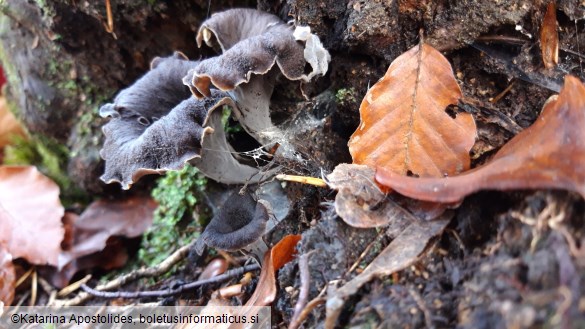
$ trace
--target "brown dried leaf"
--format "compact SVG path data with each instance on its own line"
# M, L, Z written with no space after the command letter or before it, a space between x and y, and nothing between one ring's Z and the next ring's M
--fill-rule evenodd
M264 257L263 264L257 287L250 299L246 302L245 306L267 306L275 299L277 291L275 274L277 270L293 259L297 252L296 247L302 236L298 235L287 235L267 252Z
M122 236L131 238L140 236L152 223L154 210L157 206L156 202L149 197L133 197L123 200L102 200L96 201L89 206L74 223L74 241L71 249L63 252L59 255L59 268L61 269L66 265L75 259L101 251L105 248L109 238L113 236Z
M565 85L556 99L546 103L540 116L534 124L517 135L500 150L488 164L454 177L440 178L415 178L403 176L381 168L376 172L376 180L381 183L408 197L435 202L453 202L461 200L467 195L482 189L508 190L513 189L556 188L579 192L585 199L585 128L585 87L576 77L566 76Z
M543 61L546 68L549 69L554 68L558 63L559 41L557 28L556 7L554 1L548 4L546 13L543 19L540 36L540 42Z
M227 270L229 265L227 260L223 258L215 258L209 262L200 275L199 274L198 280L206 280L221 274L225 273Z
M383 168L402 175L409 173L421 177L441 177L458 173L467 170L470 165L469 152L474 143L476 135L475 122L470 114L460 113L453 119L446 111L447 105L456 104L461 95L461 91L455 79L450 65L446 58L429 45L423 44L411 49L392 62L385 76L368 91L360 107L361 124L349 141L349 147L354 163Z
M450 214L445 214L441 218L431 221L423 221L417 220L413 222L397 237L365 268L363 272L354 278L332 294L329 294L326 308L327 314L325 325L326 328L333 328L342 309L346 299L357 292L360 287L374 278L386 276L406 268L415 262L424 251L430 239L440 234L450 221Z
M369 228L387 225L397 219L404 219L417 220L411 214L383 193L375 182L375 170L367 166L351 164L341 164L336 167L332 173L327 176L328 185L332 188L338 191L335 201L335 209L337 214L348 224L354 227L363 228Z
M15 268L12 262L12 257L10 253L6 250L2 244L0 244L0 309L3 302L5 306L9 306L12 303L14 296L16 280Z
M7 249L14 258L24 257L30 263L43 265L45 264L56 265L59 254L61 250L60 245L64 235L64 231L61 220L65 211L59 200L59 187L51 180L39 172L34 166L0 166L0 228L0 244L4 243Z
M72 260L59 270L54 267L46 267L41 269L42 276L47 278L52 285L58 288L62 288L68 285L73 277L79 272L86 270L92 270L98 268L105 270L109 270L121 267L125 265L129 257L126 245L122 239L115 237L109 237L103 250Z

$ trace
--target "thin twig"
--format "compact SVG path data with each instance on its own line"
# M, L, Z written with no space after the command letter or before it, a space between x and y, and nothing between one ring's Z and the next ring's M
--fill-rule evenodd
M57 295L60 297L63 297L79 289L81 285L86 283L93 277L89 274L83 278L65 287L59 291Z
M516 81L515 80L511 82L505 89L492 99L491 98L490 103L494 104L498 102L500 100L507 94L508 94L515 84Z
M431 315L422 297L418 292L413 289L410 289L409 292L423 313L425 321L426 328L434 328L433 323L432 325Z
M113 16L111 8L110 0L105 0L106 8L107 21L106 30L109 33L115 38L113 39L117 39L117 37L114 31L114 25Z
M31 295L30 306L35 306L37 297L38 281L38 275L36 269L37 268L35 268L32 274L31 287Z
M126 291L122 291L112 292L102 291L91 288L85 284L82 284L81 287L84 291L96 297L105 298L122 298L129 299L153 297L166 297L176 295L180 293L203 285L221 282L228 279L238 276L250 271L254 271L260 269L259 264L253 264L230 270L222 274L209 279L201 280L181 285L176 288L171 288L163 290L130 292Z
M327 289L326 285L321 291L318 296L313 299L309 302L307 304L301 312L296 320L298 324L297 327L304 322L313 309L318 306L325 303L327 299L323 297L323 296ZM291 324L292 326L292 321Z
M308 301L309 294L310 290L310 277L309 262L310 256L316 251L314 250L300 256L299 259L300 285L300 290L298 299L295 305L294 311L292 319L288 328L291 329L297 329L301 324L298 320L302 311L305 307Z
M20 277L15 284L15 288L19 287L32 273L34 269L32 266L31 268Z
M369 252L372 248L377 241L378 243L379 238L386 233L382 230L374 239L375 240L371 241L361 254L360 254L358 258L353 264L347 272L348 274L354 271Z
M129 282L142 278L159 276L167 272L176 264L182 260L188 255L190 248L194 245L197 240L195 240L187 245L182 247L169 256L169 257L154 267L138 269L115 279L107 283L95 287L95 290L101 291L102 290L110 290L115 289ZM86 292L81 292L74 298L67 300L55 300L54 303L48 306L74 306L79 305L94 297Z

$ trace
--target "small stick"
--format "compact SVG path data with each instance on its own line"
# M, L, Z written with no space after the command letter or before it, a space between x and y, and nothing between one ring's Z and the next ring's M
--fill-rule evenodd
M300 256L299 261L299 265L300 277L301 283L299 296L296 304L295 305L293 316L290 324L288 329L297 329L301 324L298 320L302 311L306 306L310 290L310 280L309 259L311 255L316 251L314 250Z
M296 327L294 328L297 328L303 323L314 308L326 302L326 298L322 297L325 292L327 287L326 285L321 291L318 296L311 300L300 313L297 319L296 320ZM292 321L289 327L293 325Z
M57 296L59 297L63 297L79 289L81 285L86 283L93 277L89 274L83 278L65 287L58 292Z
M109 33L115 38L113 39L117 39L117 37L114 31L114 25L113 16L111 8L110 0L105 0L106 8L107 21L106 30Z
M423 313L425 321L426 328L432 328L434 327L432 323L431 316L431 315L422 297L418 292L413 289L409 289L409 292Z
M374 244L379 241L377 240L386 232L382 231L373 239L375 240L371 241L361 254L360 254L358 258L350 268L347 273L349 273L353 272L359 265L360 263L363 259L367 255L374 245Z
M491 98L490 103L494 104L496 103L504 97L512 88L515 84L516 81L515 80L511 82L505 89L492 99Z
M15 288L16 288L22 284L32 273L34 269L32 266L30 269L19 278L15 284Z
M114 29L114 25L112 12L111 7L110 0L105 0L106 9L107 21L107 27L106 29L108 33L113 33Z
M286 181L295 182L312 185L320 187L327 187L328 185L323 179L312 177L303 176L291 175L280 174L276 176L276 179Z
M55 288L48 282L43 278L42 277L38 277L38 282L43 290L49 295L49 299L48 303L55 299L57 292Z
M31 295L30 306L35 306L37 297L38 282L38 278L36 269L34 269L32 273L31 290Z
M166 297L176 295L180 293L203 285L220 282L224 281L233 277L239 276L246 272L253 271L260 269L259 264L253 264L230 270L225 273L209 279L201 280L182 285L176 288L172 289L149 291L142 291L134 292L122 291L114 292L102 291L91 288L85 284L81 284L81 288L86 292L96 297L107 298L122 298L129 299L153 297Z

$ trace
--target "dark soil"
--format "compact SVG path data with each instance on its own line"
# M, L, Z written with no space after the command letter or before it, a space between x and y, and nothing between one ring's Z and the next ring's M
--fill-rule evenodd
M95 114L96 108L143 73L153 57L181 50L191 58L207 57L211 52L196 49L194 34L210 9L211 13L236 6L257 8L311 27L333 56L327 76L307 87L311 99L283 103L277 115L317 118L325 123L316 131L306 131L299 127L294 141L307 161L300 163L281 162L287 173L321 176L321 171L330 172L338 163L351 162L346 142L359 123L359 104L370 86L383 76L392 60L419 42L420 30L428 43L443 51L453 68L466 100L456 110L472 112L478 126L478 139L472 151L473 167L483 163L513 136L536 121L544 103L568 72L584 79L582 57L575 55L585 49L585 27L582 4L569 0L559 1L560 65L552 74L543 68L538 41L541 22L547 2L520 0L486 1L383 1L327 0L191 1L112 1L117 39L104 30L105 10L101 2L47 0L47 7L39 8L34 2L6 1L1 37L6 59L21 75L22 84L10 85L9 94L19 105L21 115L30 131L67 143L72 151L69 174L84 189L95 196L121 193L115 188L107 188L96 179L104 169L97 152L101 144L101 120ZM415 265L394 275L373 281L347 302L338 326L375 328L585 328L585 261L581 244L585 236L585 201L576 194L560 191L481 192L468 197L456 211L450 226ZM390 228L358 229L347 226L330 206L335 196L330 190L288 184L287 193L294 206L289 215L266 240L270 245L289 233L301 233L300 255L316 249L309 262L311 282L309 301L328 285L341 285L357 275L400 231L401 223L393 223ZM301 285L297 259L278 271L278 298L273 304L273 327L283 327L289 324ZM304 324L307 328L324 327L325 309L323 304L315 309ZM64 76L47 70L52 60L68 68ZM350 274L349 270L369 244L374 244ZM75 90L63 89L63 82L72 79L78 84ZM38 107L30 93L51 100ZM187 270L166 281L191 279ZM206 294L197 293L189 299L205 302ZM38 45L30 51L21 50L34 42Z

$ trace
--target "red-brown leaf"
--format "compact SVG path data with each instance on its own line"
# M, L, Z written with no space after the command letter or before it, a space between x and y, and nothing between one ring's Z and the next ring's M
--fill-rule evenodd
M0 246L0 302L7 306L11 305L14 297L16 279L15 274L15 270L14 266L12 262L12 257L4 247L1 243ZM0 309L2 306L0 304Z
M422 177L441 177L458 173L467 170L470 165L469 152L474 143L476 135L476 127L473 118L467 113L459 113L454 119L445 111L448 105L455 104L462 95L449 63L446 58L429 45L423 44L411 49L397 58L390 66L385 76L370 89L364 98L360 107L361 124L349 141L349 149L355 164L363 164L373 167L382 167L389 171L404 175L408 173Z
M68 263L75 259L103 250L106 246L107 240L113 236L120 236L132 238L140 236L152 223L154 210L157 206L156 202L149 197L134 197L123 200L100 200L93 203L87 208L75 222L73 226L74 241L71 249L63 252L59 257L59 268L63 268Z
M296 246L302 237L299 235L289 235L286 236L268 251L265 254L262 268L257 287L253 294L245 305L248 306L267 306L275 299L277 291L275 274L277 270L293 259L296 254Z
M379 167L376 176L376 180L402 194L417 199L438 202L454 202L460 200L469 194L484 189L494 189L498 190L548 188L564 189L579 192L585 199L585 87L576 77L566 76L564 87L556 100L546 103L541 114L533 125L517 135L500 150L488 164L455 177L439 178L414 178L399 175Z
M63 239L64 231L61 220L64 210L59 199L59 187L52 181L40 173L34 166L0 166L0 228L0 243L4 243L7 249L15 259L21 257L32 263L56 265L59 254L61 250L60 244Z
M540 36L540 42L542 54L544 64L547 69L554 68L558 63L559 41L557 28L556 7L554 1L548 4L546 13L543 19Z

